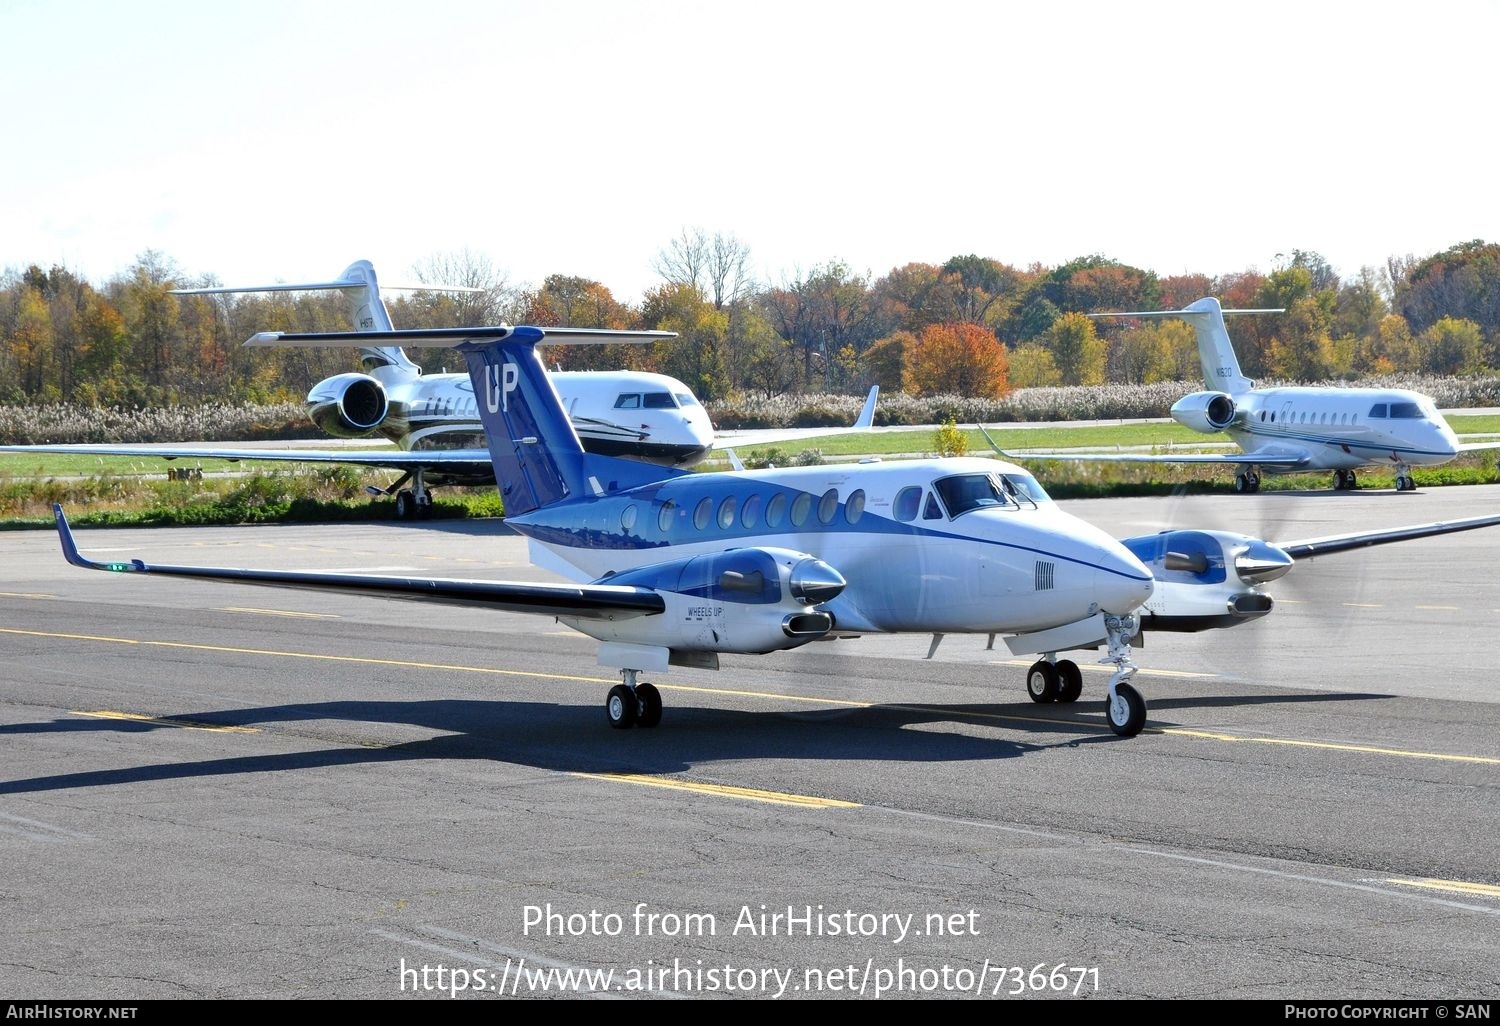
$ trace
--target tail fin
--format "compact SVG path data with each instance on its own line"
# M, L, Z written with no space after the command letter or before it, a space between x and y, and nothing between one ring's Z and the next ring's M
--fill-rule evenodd
M350 303L352 328L356 331L390 332L393 327L388 311L382 300L377 275L370 260L358 260L347 267L339 279L325 282L206 288L172 290L174 294L182 295L290 291L342 291ZM367 369L376 366L394 366L414 374L421 374L420 368L398 347L361 346L360 350L361 362ZM483 290L465 286L428 285L402 285L397 288L477 292Z
M1090 314L1093 318L1118 317L1157 318L1176 317L1188 321L1195 330L1205 385L1210 390L1237 394L1254 389L1255 382L1243 375L1223 320L1224 315L1282 313L1285 309L1222 309L1218 300L1212 297L1205 297L1180 310L1166 311L1144 311Z

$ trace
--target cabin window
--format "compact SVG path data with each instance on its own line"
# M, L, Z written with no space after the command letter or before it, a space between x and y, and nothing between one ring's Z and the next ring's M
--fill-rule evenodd
M641 402L641 398L640 394L625 393L618 396L613 407L617 409L636 409L640 408Z
M732 495L726 497L719 506L717 521L720 528L726 530L733 526L737 503L736 498Z
M635 504L630 504L625 507L621 514L621 529L627 533L631 532L637 520L638 512L637 508Z
M1388 404L1384 403L1378 403L1373 405L1368 415L1373 419L1383 419L1387 417Z
M758 493L752 493L744 502L741 512L741 524L745 529L755 529L762 500Z
M668 534L672 525L675 514L676 504L674 500L667 500L662 506L659 513L658 526L660 531L664 534Z
M1421 410L1416 402L1397 402L1390 405L1390 416L1394 419L1421 419L1423 415Z
M790 519L792 526L800 528L806 523L810 514L812 505L812 497L809 493L803 492L798 494L791 504Z
M786 494L778 492L770 498L767 505L765 519L766 527L772 529L779 528L784 518L788 502Z
M673 409L677 407L671 394L666 392L645 393L643 407L649 409Z
M858 489L850 494L845 504L845 519L851 525L856 524L862 517L865 505L865 494L862 489Z
M818 516L821 523L825 525L831 524L837 512L838 502L838 493L836 488L831 488L824 493L819 503Z
M1259 414L1259 419L1264 422L1266 418L1266 411L1262 410Z
M922 489L918 486L908 486L899 492L893 505L893 514L899 522L909 522L917 518L920 507Z
M699 530L703 530L708 526L712 514L713 502L712 497L705 497L698 503L694 513L694 525Z

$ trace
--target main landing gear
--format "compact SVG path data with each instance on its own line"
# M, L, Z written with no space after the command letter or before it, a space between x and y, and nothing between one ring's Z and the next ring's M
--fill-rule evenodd
M396 519L404 521L430 518L432 511L432 494L425 484L423 469L419 468L404 474L396 483L385 489L371 487L366 490L373 496L394 496ZM409 480L413 486L409 489L404 487Z
M605 708L607 719L612 728L625 729L635 726L649 728L659 725L663 709L660 693L655 686L647 682L636 683L637 670L626 669L622 671L623 682L611 688L606 699Z
M1112 731L1122 737L1136 736L1144 727L1147 709L1145 701L1136 689L1127 682L1138 670L1131 661L1129 641L1139 631L1139 620L1135 615L1122 617L1105 616L1109 654L1103 661L1113 663L1116 669L1110 680L1105 704L1106 718ZM1027 693L1037 703L1063 702L1070 703L1078 700L1082 689L1081 673L1077 664L1070 660L1057 660L1054 653L1047 653L1027 670Z
M1355 470L1340 469L1335 471L1333 486L1335 490L1354 490L1358 487ZM1398 476L1398 490L1404 490L1399 483L1401 479Z
M1248 468L1237 473L1235 478L1234 489L1236 493L1251 494L1258 492L1261 482L1261 477L1255 468Z

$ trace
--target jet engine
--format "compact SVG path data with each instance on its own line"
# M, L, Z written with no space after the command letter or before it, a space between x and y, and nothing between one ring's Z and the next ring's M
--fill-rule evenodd
M310 418L323 430L334 437L355 438L367 436L377 429L387 416L389 407L386 391L378 380L368 375L357 373L345 373L325 379L313 387L307 398Z
M1178 530L1123 540L1124 544L1150 569L1157 584L1140 611L1142 629L1189 633L1236 626L1267 615L1273 607L1273 600L1261 587L1285 574L1293 564L1293 557L1265 540L1231 532Z
M1237 410L1232 396L1222 392L1196 392L1182 397L1171 407L1170 414L1173 419L1196 432L1213 433L1229 427L1235 421Z

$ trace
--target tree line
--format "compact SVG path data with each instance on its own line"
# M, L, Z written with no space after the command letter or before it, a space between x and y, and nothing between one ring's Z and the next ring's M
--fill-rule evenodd
M1229 325L1244 372L1254 379L1305 382L1351 380L1398 373L1437 376L1482 375L1500 369L1500 245L1474 240L1421 259L1408 255L1342 280L1319 254L1296 249L1269 272L1164 276L1095 254L1055 267L1017 267L974 255L898 267L877 278L835 260L768 284L749 274L749 248L733 236L690 228L659 250L653 265L660 278L637 305L617 301L605 283L563 274L551 275L539 286L513 284L485 258L468 252L431 257L412 268L419 284L467 286L477 292L410 291L386 297L397 328L428 328L509 323L676 331L680 337L651 346L556 347L547 362L569 369L631 368L672 374L707 401L803 393L861 393L877 383L888 393L999 398L1019 387L1196 381L1201 376L1193 330L1180 320L1094 320L1090 312L1178 309L1203 296L1216 296L1226 308L1282 308L1281 315L1239 318ZM256 332L349 330L348 302L336 292L175 296L172 288L221 286L213 276L188 276L162 253L147 250L127 271L98 286L61 267L12 269L0 276L0 402L138 406L297 400L320 378L354 369L353 349L245 348L242 342ZM429 370L454 369L452 354L426 350L411 354Z

